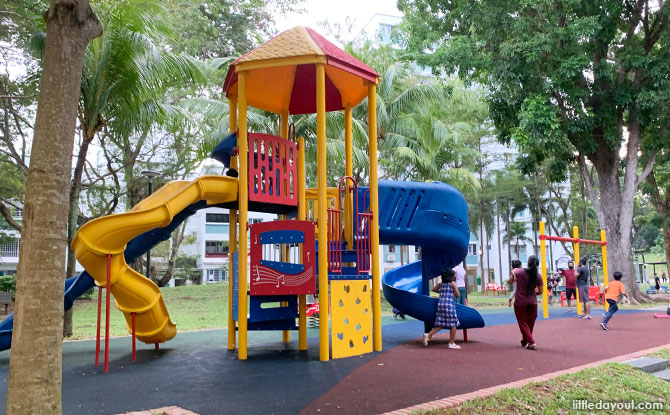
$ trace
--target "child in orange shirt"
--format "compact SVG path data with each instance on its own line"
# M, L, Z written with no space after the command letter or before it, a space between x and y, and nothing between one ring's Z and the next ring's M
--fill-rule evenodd
M599 324L604 330L608 330L607 324L613 315L618 309L617 301L620 294L628 298L627 294L624 292L625 288L623 283L621 283L622 273L616 270L613 275L614 279L605 289L605 298L609 306L608 310L603 316L603 321Z

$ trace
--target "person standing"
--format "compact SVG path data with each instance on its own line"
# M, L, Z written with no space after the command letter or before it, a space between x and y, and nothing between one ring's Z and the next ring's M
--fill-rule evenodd
M575 301L577 298L576 287L577 289L574 267L574 262L570 261L568 264L568 269L563 270L562 274L565 278L565 288L566 286L565 294L567 301L569 312L573 311L572 310L571 302L574 297Z
M434 326L428 333L424 333L422 338L424 346L428 346L428 342L432 340L432 336L444 328L450 329L450 335L448 349L461 349L461 347L455 343L456 328L460 323L457 315L454 298L458 298L460 294L456 286L454 272L452 269L445 269L441 275L441 283L434 287L433 291L439 293L439 295Z
M532 254L528 259L528 268L520 268L514 270L514 277L517 282L517 286L514 303L514 310L518 325L522 336L521 345L530 350L536 350L536 343L532 335L537 315L537 295L542 294L544 287L542 277L538 272L539 259Z
M662 282L665 283L667 278L666 271L667 270L662 270L661 275Z
M660 291L660 280L657 274L658 273L654 273L655 289L655 290L658 294Z
M578 316L578 318L591 319L590 307L589 298L590 276L590 272L586 258L582 258L580 261L580 265L577 269L576 276L576 280L579 298L579 300L583 305L584 309L584 313L582 316Z
M464 305L466 304L467 296L467 290L465 278L466 278L466 271L463 266L463 263L460 264L453 268L455 275L456 281L456 285L460 294L460 296L456 298L456 303Z

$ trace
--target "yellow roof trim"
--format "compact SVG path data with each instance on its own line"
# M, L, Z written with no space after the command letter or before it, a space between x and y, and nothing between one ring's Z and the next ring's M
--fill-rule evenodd
M305 64L327 63L327 58L323 55L314 55L310 56L304 56L262 60L243 62L238 63L235 67L235 71L238 73L244 71L266 68L281 66L285 66Z

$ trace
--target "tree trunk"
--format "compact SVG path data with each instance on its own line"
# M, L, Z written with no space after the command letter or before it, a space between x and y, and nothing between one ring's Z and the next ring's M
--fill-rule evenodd
M487 273L486 271L487 277L487 283L490 278L490 259L489 240L490 235L488 235L488 232L485 232L486 237L485 238L486 244L485 246L486 248L484 252L486 252L487 262ZM494 279L493 283L494 281L495 283L495 277Z
M483 219L481 201L480 203L480 208L479 212L480 216L480 248L477 253L479 257L479 265L481 284L481 292L484 293L485 291L485 284L483 265Z
M498 257L498 261L500 276L500 285L503 285L504 277L503 278L502 259L501 241L500 232L500 218L499 211L496 215L497 227L496 225L497 231L497 235Z
M509 237L510 227L510 223L509 212L507 212L506 217L506 230L507 238L509 239L508 244L507 254L508 260L508 275L511 275L512 270L511 265L512 258L511 257L511 238Z
M63 291L66 261L69 196L66 191L71 174L71 164L84 53L90 40L101 34L101 26L87 0L53 0L45 17L47 28L45 56L35 124L30 167L26 184L22 241L17 278L16 299L6 409L7 415L24 414L61 414Z
M598 152L590 154L589 158L593 163L598 176L599 190L599 198L592 179L588 172L583 156L579 156L580 169L590 197L597 213L600 225L606 230L608 259L610 263L609 273L620 270L623 274L623 282L630 299L635 303L649 300L640 290L637 284L633 264L631 238L635 194L640 181L649 173L648 167L653 166L653 158L641 176L637 175L638 157L638 151L641 139L640 134L640 127L634 114L629 114L627 149L623 186L621 184L618 157L618 149L612 149L602 145Z
M664 224L663 229L665 247L666 263L666 267L670 272L670 225L667 224L668 219L666 216L666 224Z
M71 337L73 334L73 314L74 304L73 307L68 310L64 311L63 328L63 337Z
M83 170L89 146L94 136L88 137L85 133L85 136L81 143L70 187L68 227L68 238L66 278L73 278L76 272L76 258L72 246L72 242L77 231L79 214L79 200L81 192L82 178ZM71 308L64 313L63 336L68 337L72 336L72 328L73 324L72 319L73 313Z

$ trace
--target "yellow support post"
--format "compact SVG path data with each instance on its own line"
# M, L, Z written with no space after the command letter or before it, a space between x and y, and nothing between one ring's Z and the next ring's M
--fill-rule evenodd
M286 110L281 113L281 137L288 140L288 125L289 117L288 110ZM282 330L282 339L283 343L290 343L290 330ZM286 245L282 252L282 261L288 261L289 251ZM288 306L288 302L282 302L280 306L284 307ZM286 216L282 214L281 219L285 221Z
M316 68L316 93L317 125L317 176L318 198L318 245L321 251L318 262L319 291L320 361L329 361L329 291L328 280L327 241L326 170L327 159L326 154L326 127L325 68L323 63L317 63Z
M232 278L233 272L233 265L232 256L236 250L237 243L236 226L237 210L229 210L229 255L228 288L228 350L234 350L236 346L236 323L233 317L233 306L232 308L233 290ZM229 130L232 134L237 128L237 102L235 97L229 98ZM235 157L231 157L230 168L238 168L232 164L236 162Z
M609 283L608 278L608 274L607 251L607 245L603 244L601 249L602 255L602 261L604 280L604 287L607 287ZM601 241L606 243L606 231L601 229ZM607 312L609 309L609 305L605 299L604 301L604 295L603 298L605 309Z
M377 139L376 84L370 83L368 89L369 155L370 205L370 209L372 213L372 222L370 228L371 245L372 279L372 298L373 320L373 345L374 351L382 351L381 320L381 313L379 255L379 214L378 189Z
M305 179L305 143L303 137L298 137L298 161L297 172L298 204L298 220L306 220L306 211L305 188L306 184ZM307 350L307 339L306 300L306 295L298 295L299 307L299 350Z
M248 238L247 230L248 212L248 185L247 122L246 77L246 72L238 72L239 125L238 146L239 160L239 191L238 195L239 213L239 275L238 324L239 336L238 359L243 360L247 360L247 266Z
M352 126L352 111L351 106L346 105L344 110L345 120L345 175L353 178L353 149ZM350 195L349 191L351 188L349 181L346 185L347 190L345 200L345 204L344 208L345 212L345 237L348 249L353 249L353 197L357 197L357 195Z
M541 273L543 277L545 282L545 286L543 290L542 296L543 308L543 316L545 319L548 318L548 294L546 286L547 286L546 281L548 281L547 269L546 254L546 241L543 237L540 240L540 249ZM540 220L539 227L540 235L543 236L545 235L545 222Z
M579 267L580 255L579 250L580 246L579 241L573 244L574 249L575 263L575 267L577 268ZM579 288L578 286L576 292L577 310L577 314L582 316L582 308L580 300L579 292ZM579 235L578 227L573 225L573 238L578 239Z

